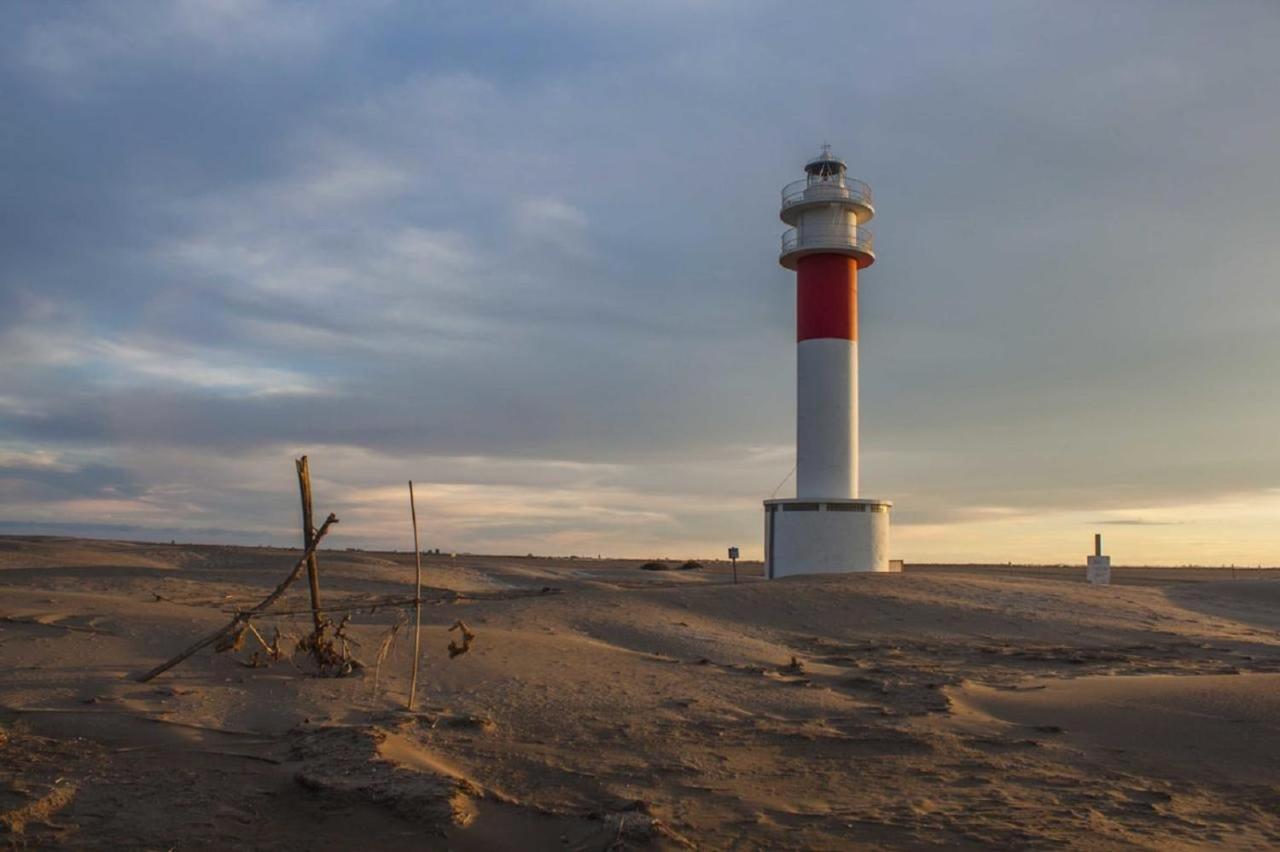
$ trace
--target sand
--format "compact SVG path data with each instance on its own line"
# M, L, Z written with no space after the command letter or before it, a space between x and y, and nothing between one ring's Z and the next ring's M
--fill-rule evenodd
M257 602L289 571L297 551L0 537L0 838L29 847L348 849L812 849L960 847L1179 848L1280 846L1280 578L1266 572L1117 570L1110 588L1085 585L1082 570L932 566L894 575L758 580L758 565L739 565L743 583L731 585L727 564L680 572L644 572L637 561L430 556L418 713L404 713L412 638L402 629L375 682L372 666L343 679L312 677L302 659L248 669L250 651L201 654L147 684L130 679L227 620L223 610ZM329 604L412 593L409 554L323 551L322 588ZM355 653L370 664L400 611L354 617ZM470 653L448 659L449 626L461 618L478 634ZM295 639L306 631L309 615L263 622ZM280 607L306 609L304 583Z

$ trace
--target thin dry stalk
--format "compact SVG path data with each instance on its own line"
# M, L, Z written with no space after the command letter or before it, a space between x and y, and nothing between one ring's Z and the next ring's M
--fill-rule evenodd
M414 708L419 665L421 633L421 555L416 517L416 509L412 481L408 481L414 542L415 558L415 625L412 670L407 709L412 712Z
M241 661L246 667L253 668L264 667L280 660L281 654L279 645L280 633L277 627L275 633L275 640L273 644L268 644L256 628L252 625L251 621L246 620L243 626L251 633L261 646L261 650L254 650L249 659ZM265 660L262 654L265 650Z
M251 623L246 621L246 626L262 647L269 655L272 655L273 659L278 657L278 649L273 647L265 641L259 632Z
M379 692L380 674L381 665L392 649L400 629L405 624L403 619L394 624L381 643L376 656L375 671L372 694L376 698Z

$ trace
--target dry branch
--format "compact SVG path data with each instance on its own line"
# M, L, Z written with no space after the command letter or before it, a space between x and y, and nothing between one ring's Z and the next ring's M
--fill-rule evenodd
M296 581L332 525L338 523L338 518L331 513L316 533L310 545L290 573L271 593L252 609L235 615L228 624L203 638L173 658L136 678L137 682L147 682L190 657L200 650L237 631L244 622L256 615L261 614L279 599L291 584Z
M450 601L464 597L460 595L456 597L450 596L431 599L409 597L378 599L348 604L330 605L325 608L331 614L352 613L366 611L374 612L379 609L385 608L410 606L416 603L428 603ZM313 610L307 609L274 610L262 613L244 613L246 618L265 617L275 617L310 614ZM232 609L225 609L221 611L228 614L236 614L240 610Z
M460 630L462 641L460 645L451 640L448 646L449 655L451 659L469 652L472 643L476 636L461 620L457 620L449 629L449 631Z
M436 597L428 598L422 597L384 598L326 606L326 611L332 614L363 612L364 611L375 612L380 609L411 606L417 604L438 604L472 600L505 600L556 594L561 594L562 590L556 587L544 587L533 590L510 590L494 593L466 593L449 590L444 590ZM275 617L310 614L313 610L307 609L276 610L266 613L245 613L246 618L265 616ZM232 608L221 610L228 614L237 614L239 610Z
M281 652L279 646L280 632L277 627L275 634L275 642L269 645L250 621L245 621L244 626L249 633L253 635L261 646L261 650L254 650L249 660L241 660L242 664L250 668L258 668L266 666L271 662L277 662L281 657ZM265 650L267 662L263 659L262 654Z
M302 508L303 540L304 550L310 554L307 563L307 568L311 599L313 620L316 634L318 638L323 626L323 618L320 607L320 596L318 570L318 562L313 545L316 532L313 523L312 497L308 457L304 455L295 462L297 470Z
M348 613L336 625L326 618L320 631L304 636L297 644L297 649L310 654L318 668L319 674L324 675L346 676L358 668L364 668L364 664L352 656L350 646L361 644L344 632L352 617ZM324 628L333 627L332 638L326 638Z

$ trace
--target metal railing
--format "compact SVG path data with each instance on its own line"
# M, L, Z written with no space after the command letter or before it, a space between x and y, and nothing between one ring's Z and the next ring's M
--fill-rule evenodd
M874 256L874 237L870 229L863 227L852 229L818 229L806 228L802 236L795 227L787 230L781 236L781 254L786 255L796 251L828 249L849 250Z
M868 207L873 207L873 197L870 187L862 181L845 176L833 176L824 179L805 178L786 185L782 190L782 205L783 209L802 203L848 200Z

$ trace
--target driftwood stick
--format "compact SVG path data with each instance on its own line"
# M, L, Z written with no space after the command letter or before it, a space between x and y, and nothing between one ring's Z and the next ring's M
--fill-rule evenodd
M416 518L416 511L412 480L408 482L410 501L415 553L415 622L413 656L411 680L407 708L411 713L414 708L419 665L421 630L421 585L422 581L421 556Z
M515 589L497 592L483 592L469 593L443 589L434 597L381 598L327 605L325 610L331 614L363 612L396 607L408 607L417 604L441 604L468 601L504 601L564 593L559 587L544 587L537 589ZM244 613L245 618L274 617L311 614L311 608L278 610L260 613ZM236 614L243 611L234 608L220 610L228 614Z
M302 508L303 542L304 550L310 553L307 563L307 568L311 599L313 620L316 634L320 633L323 623L323 617L320 607L320 595L317 557L312 546L316 532L313 522L312 496L308 457L304 455L296 461Z
M333 614L351 613L396 607L407 607L419 603L431 603L452 601L463 597L444 596L439 598L392 598L371 600L347 604L327 605L326 612ZM296 615L309 615L312 611L309 607L304 609L276 610L259 613L243 612L246 619L266 617L276 617ZM230 609L220 610L227 614L237 614L240 610Z
M232 632L254 615L260 614L282 596L286 590L300 575L302 571L332 525L338 523L336 515L330 514L316 534L310 546L285 579L271 593L252 609L238 614L226 625L201 639L173 658L136 678L138 682L147 682L182 662L200 650Z
M507 600L563 593L559 587L544 587L539 589L513 590L500 593L466 593L445 589L437 596L429 598L423 597L385 598L326 605L326 611L331 614L368 611L396 607L406 607L418 604L438 604L472 600ZM274 617L311 614L312 609L277 610L261 613L244 613L246 619L260 617ZM220 611L230 614L240 614L241 610L231 608Z

